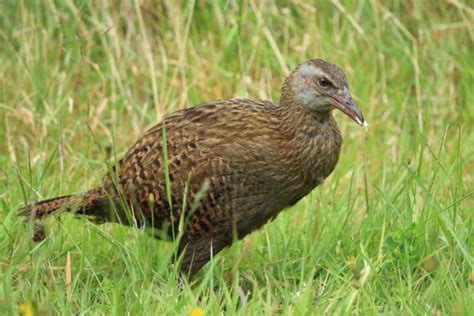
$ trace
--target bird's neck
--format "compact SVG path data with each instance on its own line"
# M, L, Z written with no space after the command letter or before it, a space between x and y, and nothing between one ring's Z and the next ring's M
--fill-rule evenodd
M301 176L297 179L301 196L305 195L317 185L332 172L338 160L342 143L342 138L335 121L330 111L324 112L312 112L300 104L293 95L283 90L282 96L279 103L279 106L275 108L279 115L280 129L288 139L286 156L290 157L290 161L303 161L304 163L298 164L297 169L293 166L289 164L288 169L293 173Z
M299 102L294 95L294 93L290 90L289 86L286 82L282 88L282 92L277 112L281 122L283 130L291 133L300 132L309 135L314 135L324 126L330 125L335 127L336 123L332 115L331 111L314 112L309 110L301 104Z

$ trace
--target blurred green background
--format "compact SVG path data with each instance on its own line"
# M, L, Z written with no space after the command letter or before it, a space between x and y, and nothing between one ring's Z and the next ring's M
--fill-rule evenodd
M103 1L5 0L0 5L1 86L0 103L0 310L10 315L31 308L35 314L186 314L193 312L237 314L447 314L466 315L474 313L473 215L474 211L474 4L469 1L198 1ZM323 58L339 65L348 75L352 93L371 126L367 133L341 114L335 114L345 141L339 164L325 184L267 226L224 251L202 270L192 283L177 281L175 268L169 262L171 246L135 229L110 224L98 226L69 215L46 221L49 237L39 245L31 242L31 228L16 216L16 209L26 203L56 195L83 191L99 183L108 163L121 156L144 131L172 111L216 99L241 97L278 100L282 81L293 67L311 58Z

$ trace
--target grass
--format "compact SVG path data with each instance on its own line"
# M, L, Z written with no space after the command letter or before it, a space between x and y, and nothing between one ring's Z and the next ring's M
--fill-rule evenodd
M0 177L0 312L9 315L28 308L44 314L187 314L199 307L207 314L447 314L463 315L474 314L474 186L474 8L466 1L335 1L311 4L307 1L196 1L117 1L113 3L94 1L2 1L1 16ZM367 133L341 114L335 114L345 140L340 162L327 182L263 228L216 256L191 283L177 281L176 268L169 263L173 245L153 239L141 230L109 224L98 226L70 216L47 220L48 239L36 245L31 240L31 228L16 216L16 209L25 203L66 193L81 192L100 182L108 164L118 157L151 125L175 110L211 100L236 96L279 100L279 87L288 70L309 58L322 57L340 65L348 74L352 92L371 125Z

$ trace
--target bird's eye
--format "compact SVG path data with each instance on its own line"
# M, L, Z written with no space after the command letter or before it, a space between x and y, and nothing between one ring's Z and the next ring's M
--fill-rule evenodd
M318 80L318 84L322 87L328 87L330 84L329 80L328 80L325 78L321 78Z

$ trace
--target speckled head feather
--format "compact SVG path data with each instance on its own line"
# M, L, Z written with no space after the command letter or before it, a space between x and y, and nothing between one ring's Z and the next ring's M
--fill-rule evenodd
M314 75L314 71L320 70L320 74L327 76L330 81L335 84L337 88L343 88L344 86L348 86L347 78L343 70L337 66L326 61L321 59L314 59L306 62L298 66L295 70L295 72L299 72L303 75L309 76Z
M350 117L360 125L364 124L364 119L362 114L354 102L350 93L346 75L340 68L335 65L320 59L314 59L306 62L298 66L289 76L285 81L282 90L282 98L285 103L295 103L310 111L316 118L327 116L327 112L337 108Z

